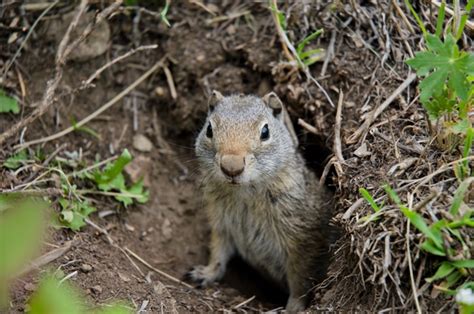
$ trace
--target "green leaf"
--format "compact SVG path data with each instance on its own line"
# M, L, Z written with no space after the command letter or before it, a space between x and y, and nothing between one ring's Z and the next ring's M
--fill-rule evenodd
M466 179L459 185L459 186L455 193L452 205L451 206L449 212L453 215L457 215L460 207L463 201L465 193L467 192L467 190L474 181L474 177L470 177Z
M301 54L308 43L313 40L321 34L323 33L323 29L318 29L320 30L317 30L306 37L298 44L296 50L298 54Z
M442 240L440 235L435 233L432 229L430 229L421 215L409 209L404 206L401 206L400 208L403 214L409 219L410 223L414 225L414 226L428 238L432 241L437 248L442 250L443 246L442 244Z
M421 91L420 94L420 100L422 103L426 102L434 95L439 95L442 91L448 75L448 70L443 68L436 71L431 74L421 81L419 85Z
M455 267L448 262L444 261L437 270L435 274L431 277L430 278L426 278L426 281L430 283L436 280L438 280L444 278L454 271L455 269Z
M61 211L58 218L60 224L74 231L79 231L82 227L86 225L85 219L92 213L96 211L95 207L89 205L88 202L83 202L76 200L69 200L64 198L60 198L59 202L61 206Z
M433 242L428 239L422 243L421 248L425 251L434 255L439 256L446 256L446 254L443 249L441 249L437 247L433 244Z
M73 118L72 117L71 122L72 126L75 132L76 131L83 132L92 136L98 139L100 138L100 136L96 131L89 127L85 126L77 126L77 121Z
M386 192L395 204L400 205L401 205L401 201L397 194L390 186L386 184L383 187Z
M10 169L15 170L17 169L24 164L24 162L28 160L28 156L26 150L23 150L12 156L5 161L3 165L4 167Z
M120 157L112 164L106 167L106 169L102 172L97 172L95 175L95 180L97 184L105 184L109 183L117 177L122 172L124 168L132 159L131 155L126 148L122 153Z
M380 208L371 195L365 188L361 188L360 187L359 192L366 201L368 202L375 212L381 211L380 210Z
M462 278L462 274L459 273L459 271L454 271L456 272L453 272L449 275L448 275L446 279L441 285L442 287L447 289L453 286L458 280Z
M471 124L470 122L467 118L458 122L450 128L452 129L454 133L461 134L466 134L471 127L470 128ZM462 157L468 157L466 156L462 155L464 156ZM470 151L470 146L469 149Z
M450 78L448 82L449 87L456 92L457 95L461 100L466 101L468 100L469 87L470 87L468 82L466 80L466 74L461 71L457 69L453 69L450 74Z
M438 67L443 66L449 63L449 57L443 56L438 56L434 53L430 51L424 51L422 52L416 52L415 57L406 61L408 65L417 70L417 73L419 76L423 76L427 74L431 70ZM425 73L423 74L418 71L418 69Z
M122 173L120 173L116 176L110 181L104 183L98 184L98 188L103 191L118 190L122 190L126 189L125 180L125 179Z
M79 294L71 287L67 281L60 283L52 277L43 279L38 289L29 302L30 309L29 313L32 314L60 313L77 314L86 313L85 305L79 296Z
M126 206L132 204L134 199L138 202L141 203L146 203L148 200L149 196L149 192L144 190L143 185L143 180L140 180L129 188L130 189L123 189L120 191L122 194L115 197L116 199L120 201Z
M410 0L406 0L404 1L406 5L407 6L414 17L416 21L423 33L424 38L425 37L427 36L427 32L425 27L422 21L418 15L409 1Z
M20 109L17 100L11 97L7 96L4 90L0 88L0 113L4 113L11 112L15 114L19 113Z
M474 0L469 0L466 6L465 7L464 12L461 17L458 30L457 31L456 36L456 40L459 40L461 37L466 23L472 8L474 4Z
M439 37L431 34L428 34L426 38L426 44L429 49L430 50L435 52L443 56L450 57L450 50L446 48L444 44Z
M474 53L469 53L469 54L467 58L466 67L466 71L468 75L473 76L474 76Z
M171 26L169 21L168 20L166 16L169 9L169 4L170 4L169 0L167 0L165 5L163 9L162 9L160 13L160 17L165 24L169 27Z
M286 31L287 27L286 17L283 12L282 12L272 3L271 2L270 7L271 11L276 15L278 22L279 25L283 31Z
M137 202L141 203L145 203L148 201L149 197L149 192L145 190L144 191L144 187L143 178L129 188L129 193L136 194L137 196Z
M474 260L472 259L468 259L470 260L465 260L453 261L449 262L452 263L450 264L457 268L474 268Z
M33 256L39 248L44 231L45 225L45 211L48 207L47 203L37 198L25 198L24 196L12 195L3 195L0 199L0 208L5 209L0 212L0 283L13 275L23 267Z

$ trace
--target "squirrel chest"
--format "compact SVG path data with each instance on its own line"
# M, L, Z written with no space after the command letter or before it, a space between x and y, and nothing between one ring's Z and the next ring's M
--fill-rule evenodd
M230 238L240 256L255 268L265 272L279 283L285 285L286 267L289 246L291 245L289 237L294 230L288 230L282 222L286 219L279 210L277 202L270 193L249 187L244 189L235 187L225 188L220 187L220 193L213 192L207 199L211 202L210 207L215 209L208 212L212 227L218 229Z

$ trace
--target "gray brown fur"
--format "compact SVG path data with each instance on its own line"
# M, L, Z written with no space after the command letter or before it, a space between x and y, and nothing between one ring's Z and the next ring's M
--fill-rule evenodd
M285 111L280 101L273 93L263 99L257 97L236 95L224 97L215 91L210 101L211 109L205 124L196 141L196 150L203 176L203 190L212 232L211 237L211 254L208 266L197 266L187 275L204 286L222 278L229 260L234 254L238 254L251 265L289 291L289 297L286 308L289 312L303 310L306 306L308 292L315 282L320 281L326 272L329 244L328 224L332 207L332 194L324 187L319 185L317 178L306 166L285 123ZM225 176L221 158L229 155L233 158L226 167L244 167L242 173L234 177ZM270 132L270 138L263 142L260 137L262 126L266 123ZM212 123L212 139L206 136L208 123Z

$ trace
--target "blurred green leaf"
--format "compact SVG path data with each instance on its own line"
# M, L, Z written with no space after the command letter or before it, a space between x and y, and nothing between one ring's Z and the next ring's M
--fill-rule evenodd
M389 196L390 198L395 204L400 205L401 203L401 201L397 194L390 186L386 184L386 185L383 186L384 189Z
M441 249L443 248L441 236L437 234L430 228L428 226L422 216L414 211L411 210L404 206L401 206L401 210L405 216L409 219L410 223L412 224L421 232L428 238L432 241L436 248Z
M69 200L64 198L60 198L59 203L61 207L61 211L59 214L58 219L61 225L69 228L74 231L78 231L81 228L86 225L85 219L92 213L96 211L95 207L89 205L87 201L80 201L75 199L73 200Z
M10 157L4 162L3 166L6 168L14 170L17 169L24 164L24 162L28 160L28 155L26 151L27 150L23 150Z
M438 280L444 278L454 271L455 269L455 267L448 262L443 262L437 270L435 274L431 277L430 278L426 278L426 281L430 282L430 283L436 280Z
M436 246L435 246L431 240L427 239L421 244L421 248L425 251L431 254L438 256L446 256L446 253L443 251L445 250L440 248Z
M454 198L449 211L452 215L457 215L460 207L463 201L465 193L467 192L467 190L474 181L474 177L470 177L466 179L459 185L459 186L455 193Z
M406 0L404 1L406 5L407 6L414 17L416 21L423 33L424 37L426 37L427 33L426 29L423 22L422 21L419 16L414 9L409 0Z
M160 15L161 18L164 23L169 27L171 27L170 23L167 18L167 13L169 9L170 2L171 1L167 0L165 5L163 9L161 10Z
M474 260L472 259L468 259L464 260L452 261L450 262L454 267L459 268L474 268Z
M7 96L4 90L0 88L0 113L4 113L11 112L15 114L19 113L20 109L17 100L11 97Z
M15 197L7 198L2 197L0 200L0 208L7 208L0 212L0 277L9 276L17 271L36 251L41 240L45 225L45 210L48 206L46 202L36 198Z
M84 302L81 299L77 291L72 288L67 281L60 285L59 282L52 277L44 278L37 290L32 297L29 303L30 307L29 314L60 314L64 313L71 314L81 314L86 313Z
M39 199L33 198L29 198L16 194L2 194L0 197L0 308L5 305L7 298L7 283L37 252L40 246L45 227L44 210L48 207L47 203Z
M299 55L303 52L307 44L316 38L323 33L323 29L318 29L320 30L317 30L306 37L297 45L296 50Z

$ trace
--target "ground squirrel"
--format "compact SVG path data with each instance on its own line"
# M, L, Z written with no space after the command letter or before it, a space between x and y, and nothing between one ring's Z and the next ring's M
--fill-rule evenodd
M303 159L297 150L297 143L290 121L284 118L287 114L280 99L273 92L260 99L254 96L234 95L225 97L215 90L209 100L209 113L204 127L197 138L195 148L203 175L203 190L211 227L210 260L208 266L196 266L186 276L203 287L219 279L224 275L227 263L234 254L239 254L244 260L285 289L289 294L286 309L291 312L302 310L307 306L309 291L314 283L321 280L327 269L329 241L328 226L332 205L332 195L325 187L321 186L314 173L307 168Z

